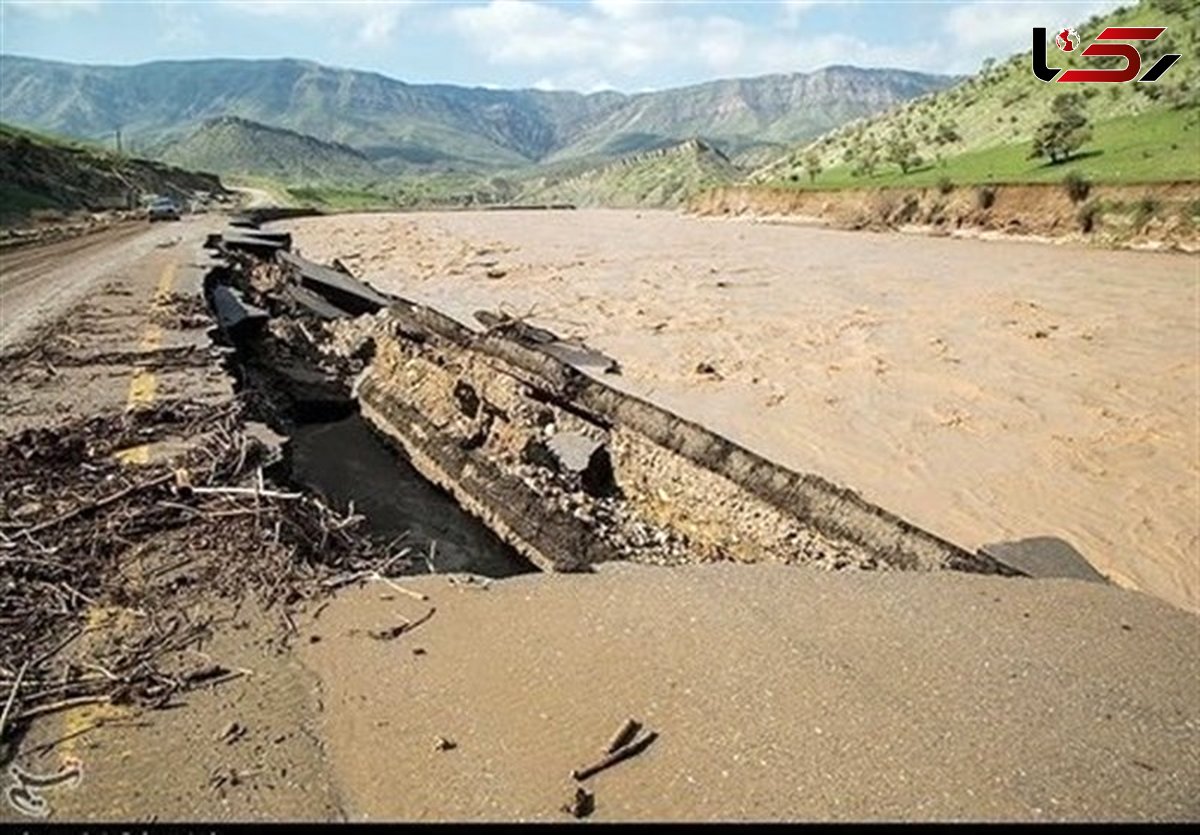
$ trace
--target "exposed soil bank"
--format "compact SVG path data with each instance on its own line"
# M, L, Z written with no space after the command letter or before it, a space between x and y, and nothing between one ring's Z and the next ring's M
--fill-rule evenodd
M610 735L630 716L661 735L646 752L587 781L596 796L595 820L1013 819L1018 820L1195 819L1200 813L1200 656L1200 620L1151 598L1110 587L1074 581L1004 579L954 573L827 573L798 567L718 565L657 568L608 563L592 575L527 575L480 589L451 586L445 578L414 578L405 585L431 595L425 604L403 596L382 600L380 585L345 592L300 631L299 653L321 679L325 707L323 730L350 820L416 819L569 820L559 809L575 792L569 772L597 759ZM392 641L371 640L368 633L421 617L432 605L437 613L417 630ZM436 750L438 736L456 743L454 750Z
M936 187L821 190L760 186L723 187L706 192L689 201L688 210L703 215L787 216L849 229L902 229L940 235L1012 235L1133 248L1200 249L1200 219L1197 215L1200 182L1089 187L1086 195L1070 195L1064 185L1039 184L954 187L945 192Z
M374 356L355 387L366 420L403 446L417 470L446 489L514 547L544 569L572 571L613 559L665 564L723 560L817 564L828 569L962 570L989 573L1015 573L987 556L970 553L815 475L790 471L694 423L586 375L554 354L571 349L543 330L538 344L511 322L480 335L434 309L401 300L375 317L334 328L329 341L354 356L369 342Z

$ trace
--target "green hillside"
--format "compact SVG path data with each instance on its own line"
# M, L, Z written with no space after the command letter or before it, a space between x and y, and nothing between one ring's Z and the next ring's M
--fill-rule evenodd
M335 183L286 186L289 203L332 211L351 211L377 209L433 208L499 204L511 202L519 193L516 181L502 177L470 172L428 172L398 176L370 184Z
M1062 84L1041 82L1032 75L1029 51L983 69L980 74L949 89L917 98L880 116L849 123L757 170L751 179L756 182L819 188L1058 181L1072 173L1100 182L1147 182L1200 179L1200 70L1198 63L1197 0L1144 0L1139 5L1083 22L1077 29L1085 42L1110 25L1166 25L1168 31L1151 45L1142 46L1143 72L1161 55L1171 51L1184 55L1156 84ZM1089 136L1068 160L1051 164L1044 158L1031 158L1034 134L1054 111L1057 96L1075 95ZM1066 55L1050 44L1050 62L1065 69L1094 60Z
M702 190L736 182L743 174L720 151L699 140L691 140L674 146L640 154L571 174L537 178L526 185L516 202L539 203L570 203L580 206L675 206Z
M158 162L128 157L90 146L41 135L0 123L0 224L18 222L34 210L98 210L133 207L144 195L165 194L185 198L195 191L219 193L225 190L215 175L197 173Z
M284 188L290 203L334 211L407 208L465 207L478 205L568 203L580 206L675 206L706 189L738 182L744 174L718 150L697 139L603 163L577 161L513 172L509 176L485 175L473 172L408 174L367 184L337 183L293 185ZM259 179L254 184L261 188L268 184ZM282 190L277 183L270 190Z
M189 168L237 176L262 176L279 182L315 184L325 182L371 181L380 178L381 173L364 154L346 145L325 142L294 131L266 126L249 120L228 116L207 121L184 139L166 143L156 155L168 162Z

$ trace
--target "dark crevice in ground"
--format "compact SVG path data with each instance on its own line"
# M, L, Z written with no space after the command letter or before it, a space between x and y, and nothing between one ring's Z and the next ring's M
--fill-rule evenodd
M466 513L451 496L422 477L403 453L381 438L357 412L337 420L299 424L290 433L279 468L272 475L316 492L333 505L352 508L365 516L371 534L390 540L400 537L421 556L419 571L468 572L498 579L536 570L473 516Z
M215 337L233 348L226 365L254 420L260 421L285 438L279 460L267 471L272 480L288 487L313 492L335 507L348 508L365 517L364 531L374 539L408 549L410 558L396 564L396 573L467 572L497 579L537 570L475 517L463 510L452 496L417 473L404 451L378 433L362 417L347 383L362 361L351 359L346 367L331 369L325 359L292 350L304 340L281 340L269 326L261 331L233 336L218 331ZM209 299L216 285L234 283L235 272L218 266L205 282Z

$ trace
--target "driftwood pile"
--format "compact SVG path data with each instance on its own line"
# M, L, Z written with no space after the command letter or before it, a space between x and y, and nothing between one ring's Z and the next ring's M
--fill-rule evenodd
M206 638L210 623L182 602L255 593L266 607L282 603L281 621L294 632L287 606L326 593L345 575L396 567L406 553L371 539L358 515L338 513L313 496L272 485L262 475L270 450L246 432L240 402L221 409L189 401L164 401L150 409L100 416L55 427L30 429L0 440L0 743L28 719L77 705L106 702L161 706L177 692L235 677L238 672L212 664L166 673L157 662ZM130 449L167 438L187 450L162 463L125 464ZM121 637L104 641L109 621L96 615L119 612Z

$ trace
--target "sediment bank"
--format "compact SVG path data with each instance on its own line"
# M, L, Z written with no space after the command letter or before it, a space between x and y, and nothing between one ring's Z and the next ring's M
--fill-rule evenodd
M698 195L687 204L687 211L706 216L740 216L819 223L843 229L900 230L941 236L1014 237L1120 248L1158 249L1191 252L1200 251L1200 183L1180 182L1142 185L1084 185L1074 191L1065 184L1045 184L907 187L828 190L773 186L736 186L719 188Z

